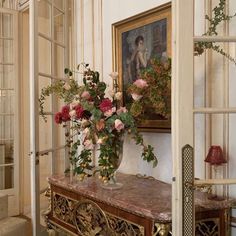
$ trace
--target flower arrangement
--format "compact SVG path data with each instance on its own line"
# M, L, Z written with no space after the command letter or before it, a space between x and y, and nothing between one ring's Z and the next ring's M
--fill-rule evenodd
M144 118L145 114L152 113L157 114L165 118L169 118L171 113L170 101L171 95L171 60L166 58L157 59L159 58L155 58L150 60L149 66L141 71L139 78L130 85L127 90L128 94L132 95L133 101L130 108L131 113L138 121Z
M79 175L80 181L86 176L90 176L94 173L99 172L99 177L105 182L109 181L113 177L114 173L118 166L119 154L118 150L121 148L124 135L126 132L134 139L137 144L142 146L142 159L148 162L153 162L153 167L157 166L157 159L153 151L153 147L145 144L142 136L137 130L133 116L125 107L117 106L122 97L121 91L110 91L110 97L106 96L105 91L107 87L105 82L100 81L99 73L90 69L88 64L79 64L77 73L83 65L83 72L81 72L83 79L83 84L79 85L76 80L72 77L73 73L70 69L65 69L65 73L69 76L66 80L60 80L49 86L42 89L39 100L40 108L40 113L44 118L44 103L47 96L54 94L61 98L65 103L61 110L55 114L55 122L69 128L70 132L66 132L67 140L67 145L70 149L69 154L71 163L74 167L73 171ZM92 161L92 152L95 145L99 146L98 167L95 167ZM114 79L118 78L118 73L111 73L110 76ZM84 149L78 154L78 148L81 145Z

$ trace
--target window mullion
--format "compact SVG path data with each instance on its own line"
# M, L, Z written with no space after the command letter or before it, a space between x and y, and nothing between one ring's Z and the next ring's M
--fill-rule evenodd
M194 37L193 38L194 42L236 42L236 36L196 36Z

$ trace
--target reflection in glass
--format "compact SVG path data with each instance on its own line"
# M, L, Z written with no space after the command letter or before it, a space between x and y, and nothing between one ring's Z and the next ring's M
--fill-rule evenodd
M13 188L14 186L14 166L12 165L10 166L1 166L0 169L0 190Z

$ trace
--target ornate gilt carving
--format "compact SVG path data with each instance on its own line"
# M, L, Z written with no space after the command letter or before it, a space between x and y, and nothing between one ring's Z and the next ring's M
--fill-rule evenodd
M220 225L219 218L211 218L202 220L196 222L196 228L195 235L198 236L219 236L220 234Z
M104 236L112 236L114 235L109 227L108 222L108 220L105 214L101 208L95 203L89 200L84 200L77 203L74 210L73 215L74 222L78 231L80 235L87 236L103 235Z
M172 235L171 228L171 223L155 223L154 226L153 232L153 236L168 236Z
M104 211L94 202L88 199L77 201L70 199L65 196L56 193L53 194L52 209L53 217L54 217L73 227L77 229L79 235L88 236L102 235L103 236L144 236L144 227L142 226L113 215ZM52 222L48 223L48 228L56 229L52 224Z
M112 230L115 234L113 235L117 236L121 236L119 235L126 236L144 236L144 227L140 225L136 224L133 223L119 217L114 216L108 213L107 214L109 225Z
M74 225L73 214L75 202L74 200L67 198L64 196L54 193L53 196L53 200L52 207L53 217L54 217L73 227L75 227Z

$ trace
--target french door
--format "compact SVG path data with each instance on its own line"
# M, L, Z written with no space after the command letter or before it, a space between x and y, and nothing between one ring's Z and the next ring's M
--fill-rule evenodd
M39 107L38 100L41 89L55 82L56 80L64 78L64 68L69 66L69 15L69 8L72 9L71 1L65 0L45 0L37 1L31 0L29 9L30 15L30 99L30 110L31 120L30 124L31 156L31 205L33 228L33 235L41 235L40 223L41 211L48 207L48 200L44 197L43 193L47 187L47 176L57 173L63 173L68 163L65 152L65 136L61 127L54 125L54 113L59 110L62 104L53 96L48 97L45 103L45 108L47 123L39 116Z
M0 193L7 194L9 203L8 215L15 215L19 214L19 141L19 102L18 95L19 97L18 85L19 81L18 68L18 32L17 19L18 15L17 11L11 9L6 0L6 4L0 5Z
M173 64L172 111L173 163L173 195L172 204L173 226L173 235L195 235L195 201L191 187L197 186L197 183L205 184L212 183L212 190L206 198L219 206L226 203L220 200L230 197L236 197L236 181L235 177L236 149L235 139L236 121L236 98L235 94L236 84L235 76L236 70L236 64L213 50L207 50L200 56L194 58L194 44L198 42L214 42L221 47L223 51L235 57L235 50L236 36L235 25L236 19L233 18L229 21L222 23L217 29L219 35L209 36L201 36L206 32L209 27L209 23L205 18L206 13L211 18L215 16L213 10L221 2L217 0L196 1L190 0L174 0L173 2ZM228 211L224 216L224 221L226 226L222 232L215 233L215 229L220 229L219 221L212 218L211 224L208 229L206 223L202 229L199 227L196 235L236 235L234 210L232 216L228 218ZM208 153L211 146L220 146L223 151L223 157L227 163L218 166L211 162L210 164L205 162ZM232 15L236 12L236 6L235 1L225 1L226 3L224 10L227 14ZM193 179L196 177L202 179L202 181L197 181ZM190 157L186 163L183 159ZM188 183L192 184L189 189ZM198 26L202 23L202 27ZM211 225L215 223L214 227Z

